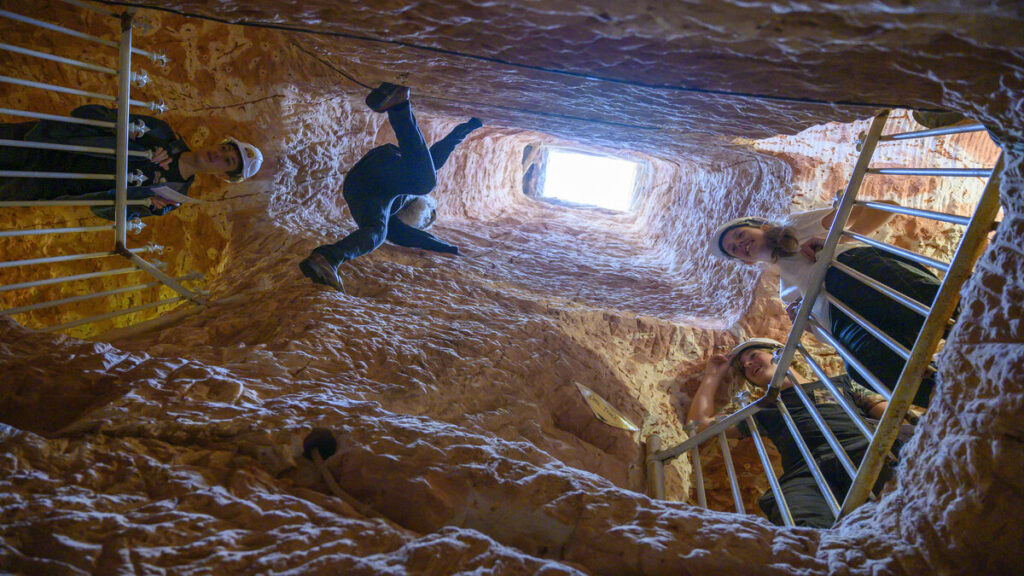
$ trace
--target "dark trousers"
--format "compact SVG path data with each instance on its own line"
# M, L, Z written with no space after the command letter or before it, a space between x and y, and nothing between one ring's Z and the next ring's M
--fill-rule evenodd
M924 322L924 317L833 267L826 274L825 287L827 291L908 349L912 347ZM926 305L931 305L942 282L929 270L916 262L870 247L861 247L848 250L837 257L838 261ZM831 332L848 350L884 384L891 389L895 387L905 364L904 359L842 312L830 306ZM922 381L913 403L925 407L934 387L933 373L929 372ZM847 372L856 380L866 382L853 367L846 365Z
M805 468L799 472L785 473L780 479L780 485L795 526L822 528L830 528L836 520L814 478L809 469ZM853 481L837 459L833 457L816 461L839 505L841 505ZM759 500L758 504L769 520L777 525L785 525L781 511L773 493L770 489ZM894 475L893 462L886 462L872 489L877 494ZM854 465L858 466L866 451L867 442L863 440L861 448L847 451ZM898 452L898 442L893 451Z
M464 123L456 127L444 138L428 148L408 102L387 110L389 121L397 137L398 147L388 144L373 149L361 158L345 177L343 194L358 228L337 243L318 247L314 251L321 254L332 264L337 265L373 251L381 245L387 237L388 223L396 199L406 195L427 195L436 187L436 173L446 162L452 152L475 128L472 124Z
M116 169L116 160L112 157L52 150L2 146L0 150L0 170L20 171L113 174ZM15 178L0 178L0 201L53 200L68 196L75 196L114 188L114 180L93 179ZM0 138L9 140L24 141L38 122L0 124ZM112 138L109 143L98 143L94 145L116 146Z

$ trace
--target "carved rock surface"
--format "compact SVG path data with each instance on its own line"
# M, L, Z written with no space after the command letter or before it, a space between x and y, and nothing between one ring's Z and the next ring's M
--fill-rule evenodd
M1021 135L1021 15L1013 3L947 7L841 3L826 11L795 3L608 4L314 3L161 2L139 13L152 27L136 32L137 45L166 52L173 62L165 71L137 58L155 80L137 96L170 104L166 118L192 146L210 145L227 133L260 144L267 161L257 178L235 186L202 176L192 190L204 201L153 222L129 244L162 243L170 273L204 272L211 305L174 313L172 322L144 331L107 331L165 313L170 305L77 330L95 341L34 331L4 317L0 322L0 569L21 573L205 572L394 574L1019 573L1024 503L1020 372L1024 370ZM690 464L678 459L667 470L669 502L644 497L641 438L657 432L668 446L686 438L681 421L709 356L751 335L783 338L789 329L772 274L713 259L706 238L721 220L754 213L775 217L829 203L856 159L851 146L877 104L959 109L986 123L1007 147L1002 222L964 292L964 312L940 357L940 394L908 447L891 491L828 531L776 528L760 517L729 514L731 499L712 449L707 456L712 511L691 506ZM369 148L395 139L383 116L365 110L363 85L384 80L409 83L424 136L432 143L471 114L486 120L439 171L437 235L461 247L458 258L388 245L343 267L345 295L311 285L295 267L310 249L355 229L340 193L345 171ZM523 196L524 150L538 144L579 147L640 161L645 186L631 214L567 207ZM979 183L887 178L868 182L865 197L893 197L912 207L966 213L981 191ZM991 165L999 151L984 132L928 144L894 145L879 161L903 166L934 159L961 167ZM340 487L380 515L369 518L339 500L301 452L302 438L315 426L334 430L341 447L326 463ZM4 52L0 61L12 75L109 92L110 79ZM882 232L887 239L943 259L952 253L958 233L900 216ZM114 54L4 21L4 40L112 66ZM3 241L5 260L109 249L107 240L66 237ZM15 317L31 329L157 299L150 293ZM3 228L98 224L82 209L2 210ZM600 424L585 405L572 382L587 384L644 429L640 436ZM82 101L9 85L0 96L2 107L63 113ZM110 36L117 22L60 3L39 5L38 16ZM741 443L736 454L750 508L764 485L753 450ZM62 284L36 291L3 293L4 308L81 293L82 285ZM2 269L2 284L98 270L92 262L44 270ZM893 125L916 129L906 112ZM126 285L105 279L90 291ZM25 12L21 4L3 0L3 9Z

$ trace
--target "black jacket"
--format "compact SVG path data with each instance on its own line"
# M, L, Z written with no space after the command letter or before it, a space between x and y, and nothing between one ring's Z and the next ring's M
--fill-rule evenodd
M142 121L149 129L147 133L129 141L129 150L141 151L164 148L172 159L170 167L166 170L144 158L129 156L128 172L141 171L146 178L143 185L128 187L128 199L152 198L155 187L164 186L186 195L194 178L183 178L178 169L179 156L189 149L166 122L146 115L131 115L131 121ZM0 147L0 168L8 170L113 174L116 169L116 159L112 154L85 153ZM114 199L113 180L14 178L0 179L0 199L11 200ZM36 122L3 126L3 137L28 141L111 148L116 148L116 135L109 128L55 121L44 120ZM77 118L116 122L118 110L98 105L87 105L75 109L70 115ZM174 207L154 211L148 206L128 206L128 219L164 214ZM93 213L113 221L114 207L93 207Z

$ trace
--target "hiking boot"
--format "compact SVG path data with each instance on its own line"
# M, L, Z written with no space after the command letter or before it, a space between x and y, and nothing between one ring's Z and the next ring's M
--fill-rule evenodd
M346 292L341 280L337 274L336 268L329 263L323 255L314 252L308 257L299 263L299 267L305 277L310 279L315 283L329 286L340 292Z
M410 90L408 87L384 82L367 96L365 101L368 107L377 112L384 112L393 107L408 101L410 96Z

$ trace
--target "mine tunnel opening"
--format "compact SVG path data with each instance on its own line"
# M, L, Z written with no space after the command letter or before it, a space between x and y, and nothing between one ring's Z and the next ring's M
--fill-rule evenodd
M624 213L631 209L636 199L639 166L636 162L616 157L600 155L585 151L566 148L553 148L548 150L542 189L539 197L546 200L557 200L577 205L598 207Z
M642 155L626 152L611 153L572 145L547 143L532 143L523 148L523 194L551 205L588 209L601 209L616 213L634 213L648 183L646 161Z

